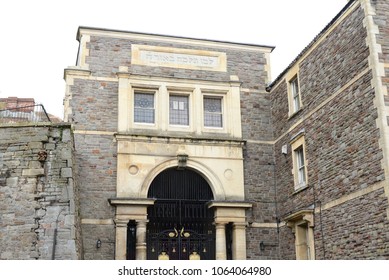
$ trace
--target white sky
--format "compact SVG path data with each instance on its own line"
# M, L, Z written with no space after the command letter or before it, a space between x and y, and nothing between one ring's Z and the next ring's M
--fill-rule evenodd
M65 83L63 79L63 72L66 67L75 65L78 47L76 35L78 26L85 26L206 39L275 46L275 50L271 53L272 80L289 64L337 14L346 4L348 0L241 0L237 1L199 0L194 1L174 0L110 0L106 1L96 0L67 0L63 1L45 0L13 0L0 3L0 97L34 97L36 102L43 103L48 113L63 117L63 99L65 92Z

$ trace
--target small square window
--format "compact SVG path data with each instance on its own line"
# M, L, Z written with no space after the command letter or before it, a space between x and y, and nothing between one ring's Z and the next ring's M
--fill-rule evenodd
M135 92L134 97L134 122L139 123L154 123L155 119L154 94L152 93Z
M209 127L219 127L219 128L223 127L222 105L222 98L216 97L204 97L203 104L204 102L204 126Z
M188 96L176 95L170 95L169 104L169 123L175 125L189 125L189 98Z

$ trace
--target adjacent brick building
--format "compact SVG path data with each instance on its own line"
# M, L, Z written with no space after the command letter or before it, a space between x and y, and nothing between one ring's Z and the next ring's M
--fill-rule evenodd
M389 4L383 0L356 0L349 2L277 78L270 80L269 56L273 47L84 27L79 27L77 39L80 43L77 65L66 69L65 121L70 123L74 137L74 168L68 170L76 180L75 188L80 207L78 217L72 222L81 239L74 238L74 258L97 259L389 259L389 116L387 87L389 82ZM10 252L1 258L22 258ZM4 189L12 187L3 180Z

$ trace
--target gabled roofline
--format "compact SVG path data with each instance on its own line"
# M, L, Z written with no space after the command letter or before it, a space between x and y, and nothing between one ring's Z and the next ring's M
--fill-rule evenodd
M325 27L319 34L315 36L313 40L305 47L289 65L279 74L275 80L266 87L266 91L270 93L271 90L283 77L300 59L306 53L331 27L349 8L349 7L353 5L356 0L349 0L348 2L342 9Z

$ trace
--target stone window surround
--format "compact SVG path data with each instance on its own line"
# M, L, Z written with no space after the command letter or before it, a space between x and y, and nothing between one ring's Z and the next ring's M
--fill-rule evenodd
M238 76L230 75L230 80L221 81L207 80L197 80L155 76L147 76L132 74L128 72L128 67L124 66L120 66L117 74L118 82L118 132L121 133L165 134L181 134L183 133L200 136L209 135L238 139L242 138L241 116L240 107L241 83ZM153 91L156 93L155 98L155 124L138 124L134 122L133 109L134 111L133 97L134 89L139 90ZM168 119L169 99L170 92L189 94L189 100L191 114L188 127L169 125ZM203 118L204 114L203 101L205 96L210 97L214 96L222 98L223 118L223 127L205 127Z
M289 118L293 117L295 115L300 111L301 111L303 106L302 102L300 85L299 76L299 66L298 64L289 70L290 71L286 74L286 78L285 80L287 84L288 103L289 113ZM297 96L298 94L298 100L299 104L297 109L295 103L295 99L296 97L293 88L294 81L298 82L297 83L298 91Z
M225 97L228 93L227 89L225 90L216 90L192 87L188 88L177 87L173 86L166 87L162 87L154 90L155 96L155 120L154 124L140 123L132 122L132 126L135 128L158 129L158 124L160 121L160 115L159 111L165 112L165 116L167 113L168 129L169 130L187 131L191 132L199 129L195 122L196 116L201 116L201 131L210 132L222 132L226 133L225 122L224 120L228 117L223 109L227 106ZM170 96L188 96L189 116L189 121L187 125L171 124L169 121L169 108L162 109L162 105L169 107L169 100ZM223 122L222 127L205 126L204 119L205 114L204 109L204 98L217 98L221 100L222 110L222 118ZM150 93L149 89L138 86L133 87L131 101L135 92L141 92ZM195 115L194 103L199 100L194 96L201 95L201 102L198 106L199 113ZM168 95L167 100L160 100L164 97L159 97L163 91L167 91ZM129 110L133 111L133 107Z
M202 82L187 80L167 79L156 77L155 81L145 83L141 76L138 81L134 75L125 73L118 73L119 83L119 132L127 133L137 130L151 131L179 132L194 133L200 135L204 133L215 133L233 136L235 138L241 138L241 125L236 121L240 120L240 109L235 104L239 104L240 96L240 82L235 78L228 82L220 82L206 81ZM141 123L135 123L133 114L134 110L133 97L135 91L155 92L155 124ZM190 111L189 126L169 125L169 94L183 94L189 96ZM204 97L216 97L222 99L223 117L223 127L209 127L204 125L204 109L203 107ZM195 116L201 116L200 118Z

